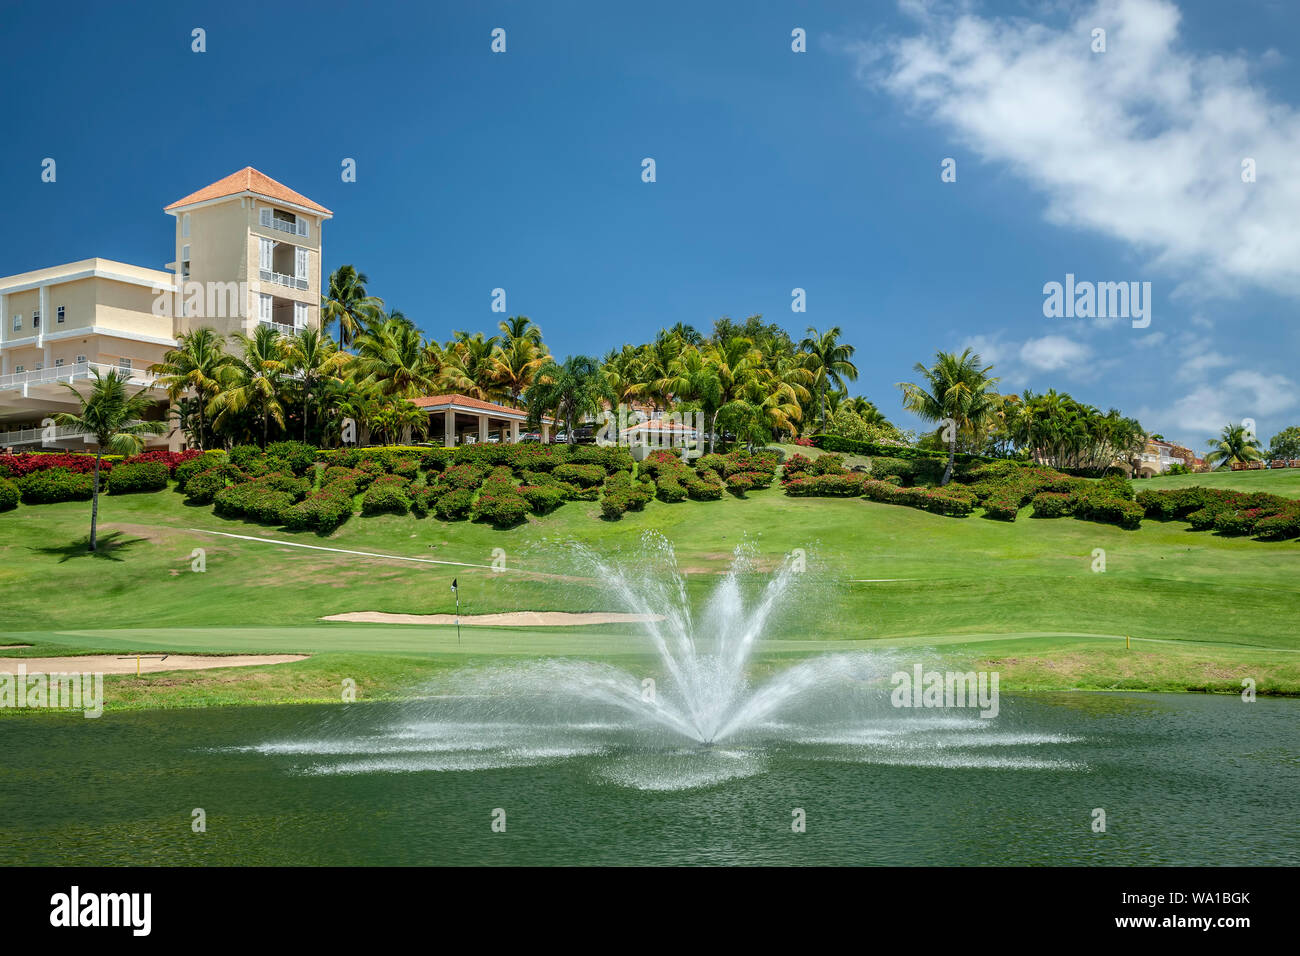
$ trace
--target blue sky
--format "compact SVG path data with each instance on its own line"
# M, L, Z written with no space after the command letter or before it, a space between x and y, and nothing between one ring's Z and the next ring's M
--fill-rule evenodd
M858 350L859 392L907 427L895 386L938 349L978 348L1011 390L1058 388L1104 408L1114 406L1198 450L1222 424L1252 417L1263 439L1299 420L1296 305L1300 290L1300 69L1283 39L1300 35L1300 7L1282 2L1174 3L1169 0L955 3L906 2L281 4L230 2L25 7L6 11L9 54L0 65L9 100L7 149L0 151L0 274L97 256L157 267L173 258L167 203L249 164L335 210L325 232L326 269L350 262L369 275L372 290L441 340L457 328L495 330L490 290L505 288L509 313L532 316L556 353L601 352L681 320L706 330L717 317L760 313L795 332L838 325ZM1043 317L1044 282L1079 280L1152 282L1152 324ZM207 30L207 53L190 52L192 28ZM492 28L506 29L507 53L489 51ZM57 183L40 182L42 158L57 160ZM807 290L807 313L791 313L792 288ZM790 51L792 28L807 30L807 53ZM1092 27L1107 29L1107 51L1090 50ZM940 182L943 158L957 160L957 182ZM341 182L343 158L357 160L357 183ZM1241 182L1240 160L1256 159L1257 181ZM656 159L657 182L641 182L642 158Z

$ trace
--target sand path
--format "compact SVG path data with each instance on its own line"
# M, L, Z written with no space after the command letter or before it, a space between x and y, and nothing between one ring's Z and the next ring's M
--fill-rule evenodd
M35 658L0 658L0 673L14 674L21 663L28 673L83 672L110 674L136 674L138 658L114 655L86 655L81 656ZM231 667L241 667L292 662L306 659L307 655L234 655L228 656L171 654L161 661L161 654L140 656L138 669L141 674L167 671L212 669Z

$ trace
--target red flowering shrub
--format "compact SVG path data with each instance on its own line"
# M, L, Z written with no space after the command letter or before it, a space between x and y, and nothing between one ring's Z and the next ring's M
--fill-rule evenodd
M151 463L161 463L167 466L169 477L175 477L176 466L199 457L205 453L196 449L192 449L181 452L173 452L165 450L150 450L126 459L123 463L129 465Z
M0 455L0 476L19 478L40 471L56 468L63 469L75 473L89 473L94 471L95 457L89 454L59 453L35 453L26 452L13 455ZM108 471L121 458L114 456L102 458L100 467L101 473Z
M860 495L864 492L865 475L855 473L812 475L790 479L783 483L787 495L798 497L851 497Z

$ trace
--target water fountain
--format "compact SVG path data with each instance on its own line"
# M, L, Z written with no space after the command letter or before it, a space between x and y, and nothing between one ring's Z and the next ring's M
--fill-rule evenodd
M425 699L402 706L400 719L375 728L310 740L276 741L246 749L308 760L296 770L316 774L475 770L535 766L566 759L591 759L595 777L638 789L669 790L702 786L762 772L773 752L793 752L819 760L913 766L1047 768L1070 767L1069 761L1039 758L1025 749L1074 741L1062 735L996 731L973 711L901 712L890 706L890 675L910 666L922 652L890 650L825 653L808 657L755 681L755 650L775 615L826 600L826 593L807 594L796 561L788 557L770 575L759 571L748 547L737 548L731 565L696 611L668 540L648 533L636 553L613 560L576 545L567 548L583 571L626 610L643 618L643 638L628 636L627 654L638 662L631 666L569 658L501 662L455 672L425 688Z

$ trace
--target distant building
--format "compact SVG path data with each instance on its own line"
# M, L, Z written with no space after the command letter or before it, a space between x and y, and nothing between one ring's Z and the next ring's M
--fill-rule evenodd
M1190 450L1162 440L1148 439L1142 451L1136 456L1132 464L1134 476L1141 478L1150 477L1165 473L1175 465L1183 465L1193 470L1204 463L1196 458Z

